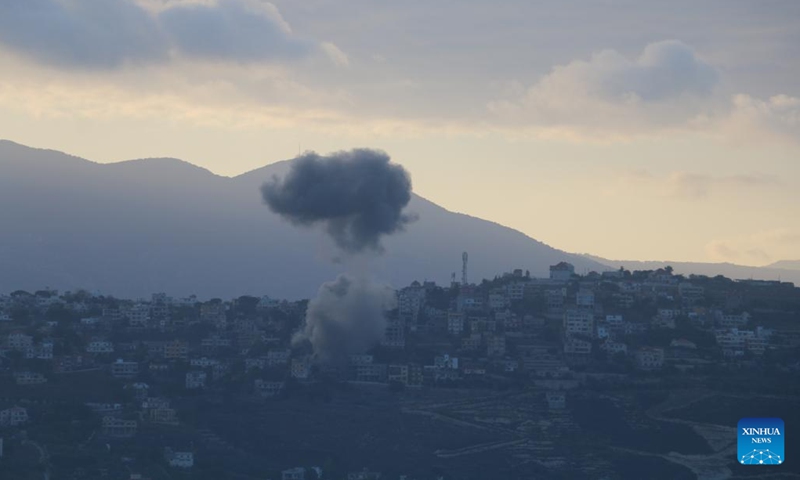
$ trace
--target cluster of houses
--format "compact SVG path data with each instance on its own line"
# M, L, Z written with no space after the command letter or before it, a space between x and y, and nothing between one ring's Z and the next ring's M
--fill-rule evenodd
M615 271L577 275L573 266L564 262L551 266L549 278L534 278L519 269L477 285L414 283L397 291L397 309L388 313L385 333L377 350L349 356L345 366L319 365L309 351L292 345L290 339L303 317L302 303L244 296L230 301L200 301L195 297L176 299L159 293L146 300L122 300L86 293L61 295L49 290L0 296L0 373L19 388L36 388L58 375L87 371L103 372L132 391L136 404L85 403L102 419L100 435L112 438L135 437L141 424L178 425L180 414L161 385L179 385L184 393L212 390L224 380L245 379L252 395L264 398L281 397L290 382L312 382L321 371L347 381L399 385L409 388L477 382L488 376L535 382L574 381L588 366L625 365L629 374L653 372L670 367L684 371L700 369L709 364L758 357L775 346L773 330L763 327L750 313L710 302L704 287L692 279L673 274L670 268L646 272ZM18 427L36 419L21 405L0 406L0 428ZM165 462L176 468L191 468L195 461L191 451L166 449ZM552 384L546 389L546 402L554 410L565 407L565 394ZM710 349L682 336L688 330L707 333L714 343ZM284 470L283 479L304 480L306 469ZM351 478L359 480L379 477L362 472ZM434 353L421 362L416 349Z

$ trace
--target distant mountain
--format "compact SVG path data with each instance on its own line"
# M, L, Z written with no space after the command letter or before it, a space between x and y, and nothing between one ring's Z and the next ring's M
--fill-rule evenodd
M800 260L782 260L769 265L765 268L772 268L794 270L800 270Z
M800 287L800 269L795 270L785 267L776 267L772 265L765 267L759 267L745 266L728 263L709 263L689 262L653 261L608 260L600 257L584 254L585 257L614 269L624 268L628 270L653 270L668 266L672 266L676 274L682 274L686 275L693 274L711 276L722 275L730 278L737 279L778 280L792 282Z
M285 174L292 162L279 162L233 178L222 177L178 159L161 158L99 164L51 150L32 149L6 140L0 142L0 292L48 287L64 290L83 288L126 297L144 296L161 291L174 295L198 294L201 298L267 294L279 298L299 298L313 295L319 285L347 269L364 268L365 261L331 262L337 254L331 243L319 230L294 228L270 212L261 202L259 187L272 176ZM502 225L446 210L416 195L408 208L420 218L404 232L385 240L387 254L368 263L374 275L399 287L424 278L448 284L451 272L461 272L461 251L469 251L469 277L474 281L516 268L528 269L534 276L547 276L548 266L563 260L575 264L577 271L602 270L606 267L591 259L555 249Z

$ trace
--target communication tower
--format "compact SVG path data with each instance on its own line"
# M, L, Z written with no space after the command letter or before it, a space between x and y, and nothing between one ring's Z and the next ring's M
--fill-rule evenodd
M468 254L467 252L463 252L462 257L463 266L462 267L462 285L467 285L468 283L468 277L467 273L468 263Z

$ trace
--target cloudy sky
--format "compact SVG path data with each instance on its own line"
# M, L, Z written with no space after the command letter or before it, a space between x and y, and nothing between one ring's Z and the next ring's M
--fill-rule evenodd
M715 261L762 265L800 255L800 1L590 1L558 2L451 0L402 2L303 0L0 0L0 138L61 150L101 162L153 156L176 156L223 175L233 175L296 155L299 149L323 153L356 147L381 148L411 171L416 192L445 207L502 223L559 248L617 259Z

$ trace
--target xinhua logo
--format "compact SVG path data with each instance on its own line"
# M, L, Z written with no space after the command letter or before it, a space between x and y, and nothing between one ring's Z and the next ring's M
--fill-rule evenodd
M783 420L776 418L743 418L738 423L738 460L741 465L780 465L785 461L784 454L784 445L785 433Z

